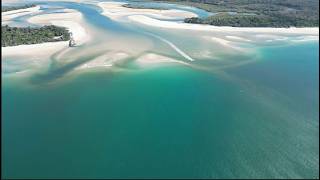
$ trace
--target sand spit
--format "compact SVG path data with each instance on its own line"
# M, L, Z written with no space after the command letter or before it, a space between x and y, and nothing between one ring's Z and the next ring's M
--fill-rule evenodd
M89 36L87 32L83 26L82 19L82 15L80 12L73 10L69 9L65 9L64 12L65 13L46 14L35 16L31 18L28 19L28 22L36 24L47 25L45 24L50 24L58 26L66 27L70 32L72 32L74 38L77 43L77 44L81 44L89 40Z
M109 52L97 57L90 61L76 68L76 70L86 69L90 68L105 67L111 67L118 62L129 57L130 56L126 53L122 52Z
M82 44L89 40L89 36L86 30L83 25L82 21L82 17L81 13L74 10L66 9L64 13L45 14L34 16L28 19L28 22L41 25L48 25L50 24L65 27L71 31L78 45ZM23 45L8 47L2 47L3 52L2 56L36 56L41 57L45 56L47 57L60 50L68 47L68 41L62 42L50 42L38 44L27 45Z

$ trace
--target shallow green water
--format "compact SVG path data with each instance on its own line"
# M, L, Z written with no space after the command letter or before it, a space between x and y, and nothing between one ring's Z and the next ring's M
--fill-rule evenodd
M268 178L283 177L296 178L319 177L319 146L318 89L318 66L317 43L272 49L268 48L261 50L262 60L255 63L228 70L229 80L218 74L182 66L166 66L126 72L93 72L77 75L71 79L52 84L32 84L28 79L21 82L11 78L3 77L2 97L3 117L2 124L2 158L2 167L3 177L10 178L161 178L243 178L264 177Z

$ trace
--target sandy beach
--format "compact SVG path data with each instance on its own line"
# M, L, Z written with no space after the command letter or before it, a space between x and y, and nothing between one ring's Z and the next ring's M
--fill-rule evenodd
M191 52L184 48L178 43L173 41L168 37L146 32L144 34L156 39L158 43L164 44L183 60L181 61L173 59L164 55L160 55L155 52L153 53L146 52L151 50L154 45L152 41L143 38L136 39L129 36L113 38L118 35L109 32L97 35L100 30L96 31L89 30L83 19L83 15L78 11L71 9L65 9L60 13L35 15L28 19L28 23L40 25L53 25L65 27L72 33L77 45L82 45L92 38L103 36L107 37L107 42L95 47L91 45L91 50L85 50L77 53L77 55L72 55L73 58L84 56L99 50L104 54L93 59L79 66L77 69L91 68L100 66L103 67L110 67L128 57L135 57L138 64L151 64L169 62L185 62L211 58L219 59L217 51L224 51L230 54L234 53L247 54L251 49L241 45L245 43L261 43L270 44L283 41L294 42L301 42L317 40L319 35L319 28L249 28L227 27L220 27L208 25L191 24L175 21L169 21L170 19L191 17L198 16L194 13L181 10L136 9L123 7L124 2L96 2L98 6L103 9L102 15L106 16L116 21L127 21L157 28L161 30L187 30L195 36L200 38L209 45L215 47L213 52L207 48ZM61 50L68 48L68 41L63 42L53 42L29 45L23 45L11 47L3 47L3 56L48 57ZM40 6L30 8L26 13L34 13L39 12ZM9 21L18 15L6 13L6 20ZM59 58L68 52L68 50L59 54ZM69 62L70 58L62 59L64 63ZM139 46L128 46L128 44L136 44L139 43ZM109 52L102 52L106 47ZM25 12L18 10L19 14ZM161 18L162 20L156 19Z
M22 45L6 47L2 47L2 55L3 57L8 56L27 56L31 58L36 57L47 57L51 55L53 53L62 49L69 46L67 41L63 41L61 42L52 42L37 44L26 45Z
M103 13L102 14L109 17L113 19L117 19L122 18L127 16L136 15L142 14L155 17L158 18L167 19L184 18L193 17L197 17L197 14L188 11L178 10L172 10L174 9L167 10L147 9L141 9L127 8L122 6L122 5L127 3L119 2L101 2L97 5L103 9Z
M178 18L196 17L197 15L191 12L180 10L167 10L145 9L140 9L128 8L121 6L127 3L117 2L101 2L97 4L103 9L103 15L113 18L117 18L121 17L126 16L132 21L147 25L161 28L190 30L199 31L225 32L241 32L264 33L292 34L311 35L319 35L319 27L311 28L297 28L293 27L287 28L253 27L239 27L217 26L197 24L192 24L186 23L161 20L154 18L150 17L150 15L154 15L160 17L174 18ZM233 39L244 40L240 38L235 36L230 36L229 39Z
M170 19L179 18L196 17L197 15L191 12L178 10L166 10L144 9L125 8L122 5L127 3L120 2L101 2L97 4L103 9L103 15L118 21L129 21L152 27L159 28L162 30L168 30L175 29L192 31L201 37L201 33L210 33L211 37L204 38L214 43L217 43L224 47L231 48L236 50L243 51L244 49L233 44L233 42L246 43L252 42L259 43L272 43L287 40L289 36L299 36L296 41L294 37L291 42L300 42L318 39L319 33L319 28L298 28L292 27L288 28L284 28L256 27L258 28L250 27L227 27L197 24L192 24L175 21L169 21ZM162 38L157 38L166 43L188 60L193 61L193 58L189 56L178 48Z
M84 28L84 24L82 21L82 15L81 13L71 9L65 9L64 12L65 13L46 14L35 16L28 19L28 22L36 24L45 25L51 24L53 25L65 27L72 33L75 40L79 45L89 40L89 36L86 29Z
M37 6L29 8L15 10L4 12L2 12L1 23L3 25L10 23L13 18L15 18L26 15L31 14L35 14L41 12L40 7L38 4Z
M87 32L82 22L82 17L81 13L74 10L69 9L65 9L63 13L47 14L37 15L32 17L28 19L28 22L40 25L53 25L65 27L72 33L74 38L78 45L82 44L89 40L90 37ZM68 47L68 40L63 42L50 42L38 44L27 45L23 45L7 47L2 47L3 52L2 56L27 56L31 57L36 55L42 57L47 57L60 50Z
M258 28L236 27L228 27L226 26L224 27L208 25L196 24L191 24L179 22L164 21L152 18L142 15L132 15L128 17L133 21L151 26L163 28L176 29L194 30L199 31L205 31L226 32L242 32L263 33L276 33L293 34L314 35L319 35L319 29L318 27L314 28L297 28L293 27L289 28L271 28L267 27L263 28L256 27Z

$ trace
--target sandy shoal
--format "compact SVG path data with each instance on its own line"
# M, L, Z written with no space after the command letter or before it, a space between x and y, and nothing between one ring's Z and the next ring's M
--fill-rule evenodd
M38 4L37 6L28 8L15 10L4 12L2 12L2 19L1 17L2 22L4 22L12 20L14 18L30 14L41 12L40 7Z
M88 62L83 64L75 69L78 69L76 70L84 69L102 67L111 67L115 64L129 57L130 55L124 52L121 52L113 51L101 55L95 58Z
M188 11L180 10L169 9L169 10L146 9L142 9L128 8L122 6L122 5L127 3L119 2L101 2L97 5L103 9L103 13L102 14L111 18L118 18L131 15L136 15L140 14L149 15L159 18L169 19L178 18L182 18L195 17L198 15L196 14Z
M145 54L144 54L135 60L135 61L141 65L149 65L163 63L177 63L181 64L188 65L188 63L183 61L181 61L165 56L154 53L147 53Z

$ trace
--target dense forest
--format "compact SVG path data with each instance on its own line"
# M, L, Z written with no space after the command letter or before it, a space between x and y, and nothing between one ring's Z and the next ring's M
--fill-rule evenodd
M142 9L149 9L164 10L169 10L167 8L159 7L150 7L138 4L123 4L122 6L127 8Z
M195 23L208 24L220 26L252 27L288 27L292 26L299 27L319 27L319 0L189 0L168 0L165 2L169 2L197 7L214 13L219 13L206 18L201 19L199 18L189 18L185 19L185 22L190 23ZM225 12L233 12L232 14Z
M40 28L22 27L9 27L7 24L6 26L2 26L1 37L1 43L2 47L11 46L13 46L25 44L36 44L45 42L66 41L70 39L70 35L68 30L67 29L63 27L53 26L54 25L39 27Z
M1 9L2 12L12 11L13 10L24 9L34 7L37 5L33 4L25 4L27 5L19 6L2 6Z
M245 27L288 27L292 26L297 27L310 27L319 26L319 24L318 20L306 20L302 18L297 18L284 16L280 17L273 16L259 15L237 15L225 14L221 15L219 14L217 15L211 16L207 18L203 19L195 17L191 18L187 18L183 21L187 23L191 23L208 24L218 26L222 26Z

